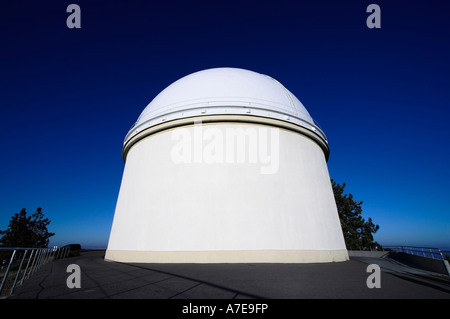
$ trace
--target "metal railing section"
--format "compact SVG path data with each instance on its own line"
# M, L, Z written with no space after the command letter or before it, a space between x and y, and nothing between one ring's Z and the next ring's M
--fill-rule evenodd
M37 248L1 247L0 250L1 257L0 274L1 281L0 288L0 297L11 296L14 292L16 286L24 284L22 283L36 272L39 268L48 263L58 259L62 259L67 257L70 251L70 247L64 247L60 248L56 247L50 248ZM8 288L10 289L9 293L4 294L3 289ZM8 252L12 252L10 257L5 258L8 254ZM7 265L6 264L9 258L9 261ZM22 269L23 272L21 276Z
M436 259L441 260L445 260L445 254L449 251L442 251L438 248L425 247L407 246L383 246L384 249L389 249L393 251L402 252L408 254L414 255Z

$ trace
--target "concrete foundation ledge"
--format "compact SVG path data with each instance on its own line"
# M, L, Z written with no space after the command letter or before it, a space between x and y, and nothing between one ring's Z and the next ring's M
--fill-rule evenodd
M313 263L340 262L349 260L349 256L346 249L340 250L250 250L228 251L142 251L120 250L107 250L105 256L105 260L109 261L141 263Z

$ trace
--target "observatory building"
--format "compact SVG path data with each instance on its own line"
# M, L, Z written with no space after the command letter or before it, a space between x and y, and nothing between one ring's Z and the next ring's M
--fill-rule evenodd
M303 105L294 95L275 79L252 71L234 68L216 68L200 71L183 77L166 88L148 104L126 136L122 152L125 165L105 259L114 261L157 263L299 263L344 261L348 259L327 166L329 151L327 139Z

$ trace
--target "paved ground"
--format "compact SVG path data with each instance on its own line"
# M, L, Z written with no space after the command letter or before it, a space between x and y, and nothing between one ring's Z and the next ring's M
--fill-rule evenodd
M356 257L347 262L315 264L128 264L103 261L104 251L85 251L79 256L56 261L44 266L21 286L16 288L15 292L11 299L200 299L350 299L390 298L395 299L413 298L428 299L450 299L450 280L448 276L440 275L408 267L389 259L378 258ZM68 264L78 264L81 270L81 288L68 289L66 281L70 273L66 272ZM369 289L366 283L368 277L367 266L374 263L381 267L381 287Z

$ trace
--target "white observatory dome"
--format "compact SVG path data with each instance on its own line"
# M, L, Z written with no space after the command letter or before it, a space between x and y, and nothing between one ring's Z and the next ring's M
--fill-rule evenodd
M136 135L149 128L165 122L198 116L213 115L249 115L253 117L271 118L300 126L315 134L321 139L328 157L327 142L326 136L316 124L304 106L292 93L276 80L266 75L244 69L234 68L214 68L193 73L182 78L171 84L154 98L143 111L126 136L124 143L125 144Z
M185 76L167 87L148 104L126 136L122 151L125 165L105 259L123 262L168 263L251 263L255 262L298 263L346 261L348 257L327 167L329 149L326 137L300 101L280 83L269 76L237 68L217 68L201 71Z

